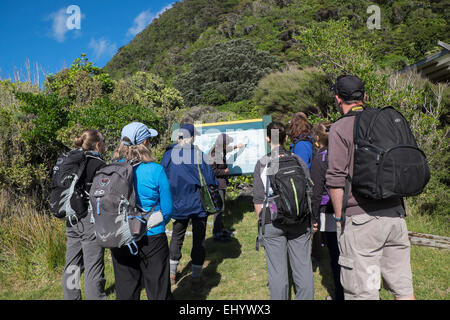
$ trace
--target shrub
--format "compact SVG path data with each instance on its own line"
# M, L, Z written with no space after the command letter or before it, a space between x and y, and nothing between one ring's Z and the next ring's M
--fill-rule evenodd
M302 70L292 68L284 71L272 73L261 79L254 93L254 100L256 104L260 106L264 114L271 114L274 120L287 122L293 114L300 111L309 114L316 113L322 115L326 115L328 107L333 101L329 90L330 84L325 75L314 68L309 68Z
M42 94L24 93L18 92L16 97L24 103L21 107L21 111L31 116L31 130L23 132L23 136L26 142L30 143L39 149L42 148L48 148L53 151L56 148L55 143L57 143L56 134L59 129L67 125L68 119L68 110L67 110L69 103L68 99L61 99L55 94ZM41 152L46 150L40 150Z
M211 106L197 106L190 109L185 112L181 121L183 123L196 123L194 122L208 123L226 121L233 117L233 113L228 111L222 112L219 111L215 108Z
M172 87L167 86L160 77L147 72L138 72L133 75L120 80L116 84L114 91L110 96L111 101L123 105L133 105L148 110L144 112L152 112L158 115L160 128L165 129L159 132L158 140L164 145L170 141L170 130L166 130L166 128L171 128L172 125L179 117L180 110L184 107L184 102L180 92ZM138 111L140 115L145 111ZM142 122L147 123L149 119Z
M103 97L111 93L114 88L114 81L110 79L109 75L103 72L101 68L95 67L92 62L88 62L88 59L85 54L81 54L80 58L75 59L73 63L69 69L63 69L55 75L49 75L44 83L47 93L54 93L60 98L69 98L73 105L80 106L84 106L90 104L96 99Z
M228 120L241 120L261 118L264 114L264 112L260 106L256 104L253 100L245 100L237 102L229 102L215 108L218 111L225 112L227 111L232 113L233 118Z
M1 135L2 143L0 147L1 154L0 159L0 186L14 192L30 194L34 192L42 193L45 198L50 168L57 154L64 147L56 140L56 133L59 129L67 124L67 112L65 108L67 101L61 100L54 94L24 92L16 93L16 106L12 106L8 109L2 108L0 112L4 115Z
M263 76L279 68L279 64L276 58L265 52L259 51L256 48L249 40L238 39L222 43L218 43L210 47L199 50L193 54L192 60L191 71L177 77L174 83L175 87L182 93L186 106L191 107L195 105L204 104L220 105L227 101L238 101L250 98L257 83Z
M106 98L97 100L90 106L80 109L75 110L69 115L70 120L67 128L59 132L59 136L67 146L75 136L79 136L83 130L90 128L98 130L104 134L107 151L107 157L110 157L120 141L121 131L124 126L129 123L135 121L143 122L148 126L155 129L159 132L165 130L161 125L160 118L154 113L152 109L133 104L120 104ZM159 140L155 139L154 144Z

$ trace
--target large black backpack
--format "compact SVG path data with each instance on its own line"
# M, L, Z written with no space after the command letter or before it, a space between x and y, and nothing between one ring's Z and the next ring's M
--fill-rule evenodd
M80 183L80 178L86 166L87 161L85 152L81 150L73 150L59 156L53 169L50 199L50 210L55 217L62 219L67 219L72 225L76 224L79 220L87 215L88 207L88 195Z
M272 216L272 224L285 232L291 233L295 233L299 226L309 219L312 212L311 207L311 196L313 184L307 172L306 164L302 165L297 157L291 153L286 153L279 156L276 163L272 160L267 163L267 173L265 199L262 210L262 217L258 232L257 244L256 249L258 250L264 231L265 217L268 211L273 214L271 211L276 210L276 214ZM270 200L274 202L277 207L272 210L268 208ZM273 192L273 196L269 197L269 185Z
M355 115L354 134L354 164L353 177L351 177L352 191L366 198L373 199L386 199L417 195L422 193L430 178L430 173L426 157L423 151L418 148L416 141L408 123L401 113L391 107L383 108L366 108L360 112L349 112L349 116Z

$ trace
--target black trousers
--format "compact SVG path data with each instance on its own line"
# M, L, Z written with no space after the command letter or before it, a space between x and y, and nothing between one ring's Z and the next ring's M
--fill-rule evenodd
M330 257L330 261L335 287L335 295L334 300L344 300L344 295L343 288L340 281L340 266L338 263L340 253L338 245L337 234L336 232L321 232L322 238L328 249Z
M137 243L139 250L138 255L135 256L131 254L127 246L120 248L111 249L114 270L115 280L116 300L140 300L141 285L143 280L145 287L147 296L149 300L167 300L172 299L169 274L169 252L168 241L166 233L153 236L145 236Z
M195 217L189 218L191 219L174 220L173 224L172 237L170 243L170 259L172 260L179 261L182 256L181 249L183 244L186 231L189 221L192 220L193 245L191 251L191 256L192 264L197 265L203 265L205 258L205 250L204 243L206 232L207 221L207 217L201 218Z
M218 213L214 214L213 225L213 234L221 233L222 232L224 228L223 221L223 216L225 209L225 201L226 189L219 189L219 194L223 202L223 205L221 209Z

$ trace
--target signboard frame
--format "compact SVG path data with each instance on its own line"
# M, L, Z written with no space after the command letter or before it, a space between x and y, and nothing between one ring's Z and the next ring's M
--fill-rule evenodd
M265 139L267 127L272 121L272 117L269 115L264 115L263 118L242 120L228 121L209 123L205 123L195 122L194 126L201 134L208 130L213 129L227 134L227 130L249 130L254 129L259 130L263 129ZM234 172L230 172L229 176L252 176L254 172L244 172L238 173ZM174 140L174 131L180 128L180 123L176 123L172 125L172 137ZM270 153L270 144L265 141L265 154ZM231 171L232 169L232 164L227 164Z

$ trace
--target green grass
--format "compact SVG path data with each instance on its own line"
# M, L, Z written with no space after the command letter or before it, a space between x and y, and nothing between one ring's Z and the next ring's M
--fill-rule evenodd
M191 291L189 278L191 273L190 252L192 245L192 236L187 235L183 246L179 269L181 276L177 284L172 290L175 299L205 299L220 300L235 299L240 300L269 299L269 294L264 249L255 250L256 226L256 218L250 197L241 196L233 200L227 199L227 209L224 221L226 228L237 231L235 237L231 242L225 243L212 241L212 217L209 218L205 243L206 253L203 275L204 282L201 290ZM5 262L4 255L0 254L0 299L62 299L61 277L62 269L60 262L50 270L50 266L40 266L34 264L45 263L48 259L32 258L32 269L43 270L32 277L17 276L12 272L6 272L5 267L12 268L13 261ZM450 256L448 250L411 246L411 261L413 272L413 281L416 298L421 300L438 299L450 300L449 277ZM322 300L333 291L333 286L327 248L319 248L320 261L314 268L315 300ZM444 235L448 236L448 218L433 218L410 214L407 218L408 228L412 231ZM109 299L115 299L113 270L109 249L105 255L106 272L106 288ZM393 299L392 295L383 288L379 294L383 300ZM145 290L142 290L141 298L146 299ZM0 229L0 237L5 233ZM172 230L171 222L167 229ZM39 248L40 255L44 255ZM81 285L83 289L83 276ZM2 223L1 228L5 227Z

